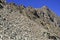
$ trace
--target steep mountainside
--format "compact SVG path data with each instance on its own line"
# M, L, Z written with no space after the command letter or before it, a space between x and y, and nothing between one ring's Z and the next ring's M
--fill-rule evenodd
M46 6L44 6L41 8L36 9L31 7L26 7L22 5L18 6L13 3L7 4L4 0L0 0L0 40L60 40L60 17L57 17L55 13L54 13Z

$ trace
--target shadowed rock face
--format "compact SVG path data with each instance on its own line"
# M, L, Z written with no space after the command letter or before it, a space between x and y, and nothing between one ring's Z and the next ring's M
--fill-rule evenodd
M0 0L1 3L6 2L6 0Z
M3 5L5 4L1 1L3 0L0 0L0 40L60 40L60 28L59 23L60 25L60 20L50 9L46 6L44 6L41 8L36 9L31 7L26 7L23 5L18 6L13 3L9 4L8 4Z
M3 7L0 3L0 9L4 8Z

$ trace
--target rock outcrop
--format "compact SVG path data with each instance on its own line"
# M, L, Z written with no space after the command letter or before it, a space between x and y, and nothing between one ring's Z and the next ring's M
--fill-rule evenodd
M36 9L31 7L26 7L22 5L18 6L13 3L9 4L6 4L5 0L0 0L0 40L60 40L60 18L59 20L60 17L58 18L55 13L54 13L46 6L44 6L41 8Z

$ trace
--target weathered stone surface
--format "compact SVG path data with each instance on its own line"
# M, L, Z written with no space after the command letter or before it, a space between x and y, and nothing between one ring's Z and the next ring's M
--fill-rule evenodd
M60 20L50 9L47 8L49 7L44 6L40 9L41 8L35 9L31 7L26 8L26 7L22 5L18 6L13 3L9 4L6 4L4 5L1 0L0 3L1 3L3 7L4 8L0 9L0 40L60 40L60 30L59 23L60 25ZM57 20L58 20L59 20L58 22ZM58 18L59 19L57 19L57 18Z

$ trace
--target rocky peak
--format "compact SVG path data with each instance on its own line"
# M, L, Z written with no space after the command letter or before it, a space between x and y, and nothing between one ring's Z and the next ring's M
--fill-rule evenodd
M38 9L37 8L36 9L32 7L25 7L24 5L20 5L20 6L15 5L14 3L10 3L10 4L3 5L6 3L2 4L2 1L4 2L4 0L0 0L0 40L60 40L60 25L59 24L60 24L60 20L57 19L60 19L60 18L59 18L55 15L55 13L54 13L47 6L43 6L42 8L38 8ZM3 8L3 9L2 8ZM1 10L2 9L2 10ZM57 20L58 20L58 21ZM59 23L58 23L59 22Z
M21 10L27 8L25 6L21 4L21 5L18 6L18 9Z
M48 9L48 7L46 6L44 6L41 8Z

